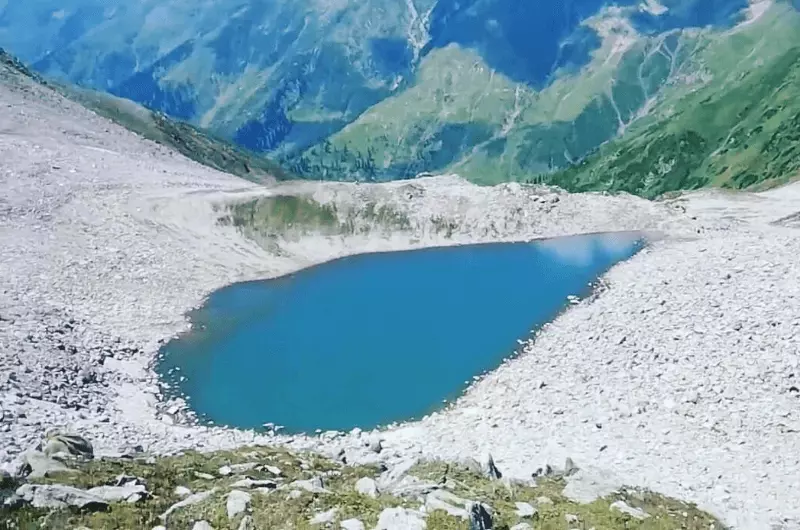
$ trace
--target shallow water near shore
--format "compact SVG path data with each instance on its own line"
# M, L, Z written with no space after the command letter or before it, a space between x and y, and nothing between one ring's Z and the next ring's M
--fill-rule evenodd
M274 279L233 284L212 293L203 306L191 314L193 329L163 346L157 370L170 387L167 395L184 395L201 421L241 428L259 428L266 422L282 425L290 433L367 428L418 418L443 406L443 401L458 397L475 376L493 370L519 348L517 340L526 338L568 306L570 296L583 297L591 293L593 282L613 265L634 255L646 244L637 232L563 237L524 243L498 243L357 255L332 261Z

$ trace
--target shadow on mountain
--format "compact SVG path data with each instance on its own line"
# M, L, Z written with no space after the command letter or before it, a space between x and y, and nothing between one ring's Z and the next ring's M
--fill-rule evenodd
M582 24L585 19L594 15L610 4L607 0L544 0L540 2L530 2L523 0L497 0L489 2L474 0L439 0L432 13L430 26L431 40L422 53L454 43L478 51L490 67L517 82L525 83L535 88L546 86L559 68L574 70L586 65L601 42L594 30ZM633 7L632 21L638 31L650 33L680 28L709 26L730 27L742 19L742 10L748 6L748 0L663 0L662 4L669 9L665 13L657 15L635 10L640 0L621 0L612 4L623 7Z

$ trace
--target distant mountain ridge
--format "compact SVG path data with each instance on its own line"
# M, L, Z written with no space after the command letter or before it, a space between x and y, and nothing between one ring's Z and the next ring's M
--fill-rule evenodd
M144 0L134 3L117 0L41 0L34 6L0 0L0 42L42 72L141 103L148 107L208 129L247 148L273 156L295 173L318 178L374 180L408 178L424 172L454 171L480 184L512 180L540 180L583 189L622 189L646 194L687 186L731 183L744 186L750 179L680 179L662 172L668 182L659 185L609 184L607 177L576 178L569 172L611 140L626 138L689 102L685 97L701 89L720 95L741 85L737 75L769 68L800 41L800 3L781 0L544 0L535 3L518 0L339 0L331 3L314 0Z

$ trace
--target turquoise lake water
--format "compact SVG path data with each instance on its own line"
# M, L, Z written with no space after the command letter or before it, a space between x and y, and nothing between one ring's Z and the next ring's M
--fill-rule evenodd
M636 233L565 237L528 243L502 243L359 255L340 259L275 279L234 284L212 293L203 307L192 313L193 330L164 345L158 368L174 395L185 395L201 421L244 428L258 428L267 422L283 425L289 433L366 428L417 418L442 407L444 399L457 398L474 376L494 369L519 348L517 340L525 338L568 306L568 295L585 296L591 293L591 283L617 262L633 256L645 243Z

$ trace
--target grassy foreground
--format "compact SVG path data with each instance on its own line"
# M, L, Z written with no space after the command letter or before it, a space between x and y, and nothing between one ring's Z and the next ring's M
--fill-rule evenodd
M281 449L262 447L249 447L230 452L200 453L192 452L173 457L126 459L97 459L77 466L80 472L55 475L35 482L71 485L82 489L108 484L121 474L138 477L146 481L151 497L134 504L124 502L114 503L105 512L47 511L27 507L0 512L0 528L31 529L150 529L164 524L169 529L191 529L197 521L207 521L215 529L239 529L245 513L229 519L226 509L226 498L234 483L245 478L275 480L277 489L249 489L252 499L247 515L253 519L250 528L267 530L325 528L326 524L312 525L310 521L316 515L334 508L339 510L326 528L338 528L340 521L357 518L369 529L375 528L382 509L401 506L417 510L425 501L420 497L411 496L399 497L382 491L374 498L356 491L355 482L362 477L378 478L380 469L369 466L347 466L310 453L294 454ZM520 485L491 479L469 469L438 462L425 462L416 464L407 474L439 485L463 499L483 502L494 510L495 530L511 528L522 521L516 511L515 502L526 502L538 508L538 516L526 520L534 529L684 529L709 530L724 528L716 519L691 505L647 492L627 490L589 504L580 504L567 500L561 493L565 483L557 478L537 479L537 485ZM441 510L430 510L425 520L429 530L469 529L469 522ZM175 487L185 487L195 493L217 489L204 501L174 511L165 523L159 516L180 499ZM650 516L641 520L612 509L611 503L622 499L630 506L643 509ZM310 479L322 476L325 492L313 493L289 484L296 480ZM256 468L224 476L222 466L245 463Z

